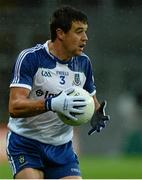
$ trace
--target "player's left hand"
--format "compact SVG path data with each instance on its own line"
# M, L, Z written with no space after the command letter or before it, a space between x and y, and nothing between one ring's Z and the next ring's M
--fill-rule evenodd
M105 115L105 110L107 103L106 101L103 101L101 104L99 109L95 112L94 116L91 121L90 123L92 128L88 133L88 135L91 135L95 132L100 132L102 128L104 128L106 124L106 123L110 118L110 116L109 115Z

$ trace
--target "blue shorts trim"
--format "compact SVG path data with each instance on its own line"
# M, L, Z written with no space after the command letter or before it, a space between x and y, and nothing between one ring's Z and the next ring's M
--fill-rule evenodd
M7 138L7 152L8 158L12 168L13 173L13 177L14 176L23 169L28 167L42 170L46 179L58 179L67 176L80 176L80 171L79 164L77 156L74 152L72 147L72 143L71 141L65 144L59 146L55 146L47 144L42 143L38 141L23 137L12 132L9 132Z

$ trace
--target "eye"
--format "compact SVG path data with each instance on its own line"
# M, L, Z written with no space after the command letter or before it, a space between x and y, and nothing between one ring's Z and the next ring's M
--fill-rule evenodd
M81 31L76 31L77 34L81 34L83 32Z
M77 34L81 34L85 31L81 30L77 30L76 32Z

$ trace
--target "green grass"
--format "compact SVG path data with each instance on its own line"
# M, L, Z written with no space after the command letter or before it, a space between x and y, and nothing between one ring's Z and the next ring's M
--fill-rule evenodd
M88 156L86 157L80 157L80 165L82 173L83 178L86 179L142 179L142 156L138 157L119 157L115 158L109 157L96 157ZM0 165L0 179L4 179L4 178L8 179L12 178L10 169L7 163L3 163L1 164Z
M85 157L81 158L81 160L80 164L83 178L88 179L129 179L142 179L142 156L140 157L119 157L115 158L109 157L95 157Z
M6 163L3 162L1 163L0 164L0 179L12 179L11 170L8 163L4 162Z

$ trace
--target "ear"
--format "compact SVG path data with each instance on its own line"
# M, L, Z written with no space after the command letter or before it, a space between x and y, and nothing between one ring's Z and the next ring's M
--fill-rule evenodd
M62 29L58 28L56 31L57 35L57 38L61 40L63 40L65 35L64 31Z

